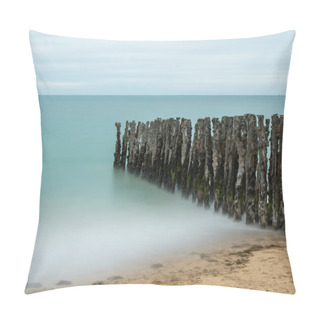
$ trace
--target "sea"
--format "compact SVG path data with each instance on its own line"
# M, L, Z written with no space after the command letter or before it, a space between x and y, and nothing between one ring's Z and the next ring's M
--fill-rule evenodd
M40 102L43 152L43 163L40 202L39 224L27 287L55 287L59 281L69 281L73 284L87 284L113 276L125 269L134 270L145 263L156 262L162 254L174 253L184 250L191 250L201 243L209 243L213 245L222 241L237 232L249 232L257 226L246 226L244 222L235 222L224 215L213 212L213 207L207 210L197 207L192 201L182 198L179 192L172 194L125 171L113 169L116 134L115 122L121 122L123 127L126 121L149 121L158 118L183 117L192 120L192 127L198 118L242 115L247 113L260 114L270 119L273 114L284 114L285 96L88 96L84 95L70 96L43 95L38 97Z

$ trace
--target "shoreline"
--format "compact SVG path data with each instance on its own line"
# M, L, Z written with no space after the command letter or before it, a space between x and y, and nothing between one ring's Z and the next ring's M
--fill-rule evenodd
M39 286L30 287L26 290L27 294L56 289L76 286L91 285L124 284L149 284L171 286L198 285L212 285L273 292L277 293L294 294L295 290L289 258L287 253L285 232L281 230L248 228L247 230L240 230L227 237L222 237L219 241L215 240L197 243L182 250L181 248L166 254L159 254L146 257L138 262L119 267L116 272L100 272L94 276L92 275L84 282L79 283L62 279L54 286L42 286L39 282Z
M262 233L258 231L248 235L248 233L237 235L225 243L222 243L218 246L203 245L192 251L187 251L173 256L159 257L155 259L147 266L142 267L133 272L124 273L110 277L106 280L99 280L92 284L145 284L168 285L210 285L223 286L266 291L289 294L294 294L295 291L290 264L286 247L286 240L284 231L275 231Z

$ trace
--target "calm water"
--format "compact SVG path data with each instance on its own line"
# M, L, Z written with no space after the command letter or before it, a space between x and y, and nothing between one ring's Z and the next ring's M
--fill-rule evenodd
M240 115L247 113L262 114L269 118L275 113L282 114L285 97L281 96L40 96L42 122L43 160L42 187L40 208L41 216L34 255L28 282L39 282L46 286L52 286L60 280L69 280L76 284L100 279L93 278L102 272L111 276L125 266L133 266L144 259L159 254L184 248L189 248L203 241L218 241L237 231L249 232L250 228L242 223L234 223L225 217L197 207L177 194L171 194L127 173L112 170L116 130L114 125L116 121L124 124L126 120L147 121L157 118L182 117L191 119L193 126L198 118Z

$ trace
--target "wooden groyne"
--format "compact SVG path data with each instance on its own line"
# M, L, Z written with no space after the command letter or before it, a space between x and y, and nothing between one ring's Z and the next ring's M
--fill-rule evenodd
M258 223L263 227L272 225L275 229L284 227L284 210L282 194L281 163L283 123L283 116L273 115L271 119L264 119L263 115L246 114L242 116L197 119L193 130L191 120L182 118L156 119L152 121L143 122L127 121L121 139L121 123L115 123L117 131L114 158L114 167L125 169L171 192L179 190L184 198L190 198L199 205L209 209L213 203L215 212L220 210L236 220L240 220L245 216L247 224Z

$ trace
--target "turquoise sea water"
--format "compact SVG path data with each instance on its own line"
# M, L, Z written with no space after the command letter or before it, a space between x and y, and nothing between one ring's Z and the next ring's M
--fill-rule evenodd
M76 284L97 280L98 274L112 275L122 267L134 266L137 262L161 253L191 247L199 242L208 241L217 241L231 233L240 231L247 232L251 229L242 223L234 223L225 217L195 206L192 202L181 198L180 194L171 194L134 176L118 170L113 171L113 157L116 134L115 122L121 122L124 126L125 120L148 121L156 118L183 117L191 119L193 126L198 118L240 115L247 113L262 114L269 118L275 113L283 114L285 96L40 96L43 150L43 166L39 229L28 283L40 283L44 286L54 286L59 280L68 280Z

